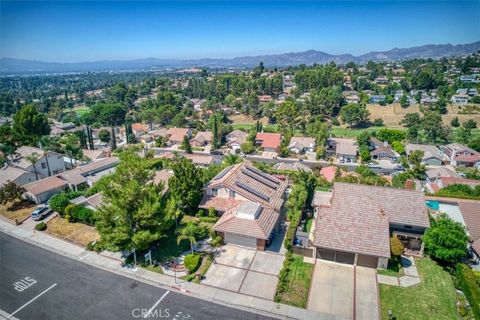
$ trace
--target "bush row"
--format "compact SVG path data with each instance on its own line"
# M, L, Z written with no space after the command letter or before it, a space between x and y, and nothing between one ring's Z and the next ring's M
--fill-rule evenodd
M292 246L296 231L301 219L303 206L304 207L308 197L308 194L306 186L302 184L296 184L293 188L286 205L288 209L287 214L290 223L289 224L284 241L284 245L286 249L290 252L293 250Z
M477 279L474 273L471 268L464 264L460 263L456 267L456 275L459 286L464 293L472 309L475 319L480 320L480 287Z
M293 255L291 251L287 251L285 255L285 259L283 263L283 266L278 276L279 281L278 281L274 300L276 301L274 302L281 302L283 293L287 291L289 289L288 282L288 277L290 270L291 265L294 259Z

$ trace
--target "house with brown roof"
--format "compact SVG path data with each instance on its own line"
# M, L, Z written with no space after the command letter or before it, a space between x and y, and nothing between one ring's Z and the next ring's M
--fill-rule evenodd
M461 214L462 214L469 238L470 242L470 249L474 257L474 261L478 264L480 264L480 201L466 200L458 200L458 204Z
M315 138L309 137L292 137L288 146L288 148L290 152L298 154L306 152L314 152L315 148Z
M35 174L31 172L27 171L23 169L11 166L7 166L0 168L0 187L9 182L13 182L20 186L36 180Z
M441 166L442 162L442 155L441 155L439 150L436 146L432 145L412 144L407 144L405 148L405 151L408 157L413 151L419 150L424 152L424 154L422 158L422 164L429 165L437 166Z
M386 268L390 257L390 235L396 235L404 244L407 249L417 251L422 249L421 237L429 225L428 212L425 205L425 195L421 192L392 188L343 183L335 183L330 201L327 196L320 198L313 233L314 257L326 260L374 268Z
M474 156L480 154L480 153L464 145L457 143L452 143L442 147L441 148L443 151L445 159L455 166L457 165L456 160L457 156ZM459 158L462 159L464 158Z
M282 138L281 134L277 133L266 133L260 132L256 134L255 140L255 144L260 147L263 148L264 151L269 152L278 152L280 147Z
M191 134L191 129L187 128L169 128L167 131L167 135L169 139L169 144L172 145L176 145L181 144L186 135L189 139Z
M134 137L138 138L143 135L147 133L148 131L148 127L145 125L141 123L133 123L132 126L132 133L136 136Z
M261 171L246 163L241 163L226 168L211 180L205 187L205 192L199 207L205 209L214 208L221 216L213 228L223 239L225 243L240 245L265 250L279 230L283 216L282 210L284 202L284 194L287 187L287 183Z
M332 137L327 139L327 145L326 152L327 156L334 156L341 162L356 162L357 158L358 151L358 147L357 143L355 139L345 138L336 138Z
M200 147L202 147L212 143L213 139L213 135L212 132L204 131L199 131L195 136L195 137L190 140L190 144L193 146Z
M240 130L235 130L231 132L226 136L226 145L233 149L233 153L238 153L242 144L245 143L248 136L248 133L245 132Z
M397 160L400 156L400 155L391 148L387 141L383 141L383 142L373 137L371 138L370 139L370 145L373 150L370 153L372 159L379 160L388 160L393 162Z
M51 176L46 178L23 185L26 191L23 196L24 198L37 204L43 203L47 201L50 197L67 189L68 189L68 183L63 179L57 176Z

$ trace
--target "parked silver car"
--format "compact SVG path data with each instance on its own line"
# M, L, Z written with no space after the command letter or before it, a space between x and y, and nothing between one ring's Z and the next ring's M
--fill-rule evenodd
M40 205L42 206L38 206L32 213L31 216L32 220L37 221L42 219L46 216L52 211L49 207L45 205Z

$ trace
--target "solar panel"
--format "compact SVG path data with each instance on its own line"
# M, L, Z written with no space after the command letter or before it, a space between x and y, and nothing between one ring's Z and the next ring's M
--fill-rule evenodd
M281 183L277 180L273 178L269 175L253 167L247 166L246 169L251 171L274 183L278 185Z
M215 176L213 180L218 180L224 177L233 167L234 166L230 166L224 169L216 176Z
M245 190L255 195L268 202L269 201L269 197L262 193L258 191L243 183L237 181L236 184L236 185Z
M253 173L253 172L243 169L242 172L243 173L251 178L256 180L261 183L264 184L273 189L276 190L278 186L277 184L272 182L272 181L266 179L259 175Z

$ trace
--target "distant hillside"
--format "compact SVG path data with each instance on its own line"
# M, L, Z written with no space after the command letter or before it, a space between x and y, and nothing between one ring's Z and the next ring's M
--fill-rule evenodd
M315 63L322 64L333 62L341 64L351 61L358 62L366 62L370 60L379 61L398 61L415 58L437 58L468 54L480 51L480 40L471 44L457 45L446 44L442 45L427 45L409 48L396 48L386 51L370 52L364 55L356 56L349 54L334 55L315 50L269 55L236 57L227 59L200 59L182 60L149 58L145 59L118 61L103 61L72 63L56 63L8 58L0 58L0 73L7 74L31 73L87 72L92 71L121 71L160 68L180 68L196 66L201 67L250 67L258 65L262 60L266 66L276 66L280 67L303 64L310 65Z

